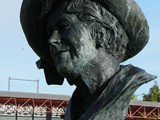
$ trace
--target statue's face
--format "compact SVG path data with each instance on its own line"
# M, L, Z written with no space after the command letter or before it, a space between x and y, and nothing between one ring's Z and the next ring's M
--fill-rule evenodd
M88 24L79 20L76 15L72 14L68 14L63 8L64 12L62 14L62 9L57 11L56 12L56 13L52 15L51 16L48 23L48 30L47 30L50 37L49 40L50 48L50 52L54 62L57 70L63 77L67 77L70 73L74 72L75 73L81 71L83 71L83 67L88 64L93 60L95 59L97 51L96 46L96 41L92 39L89 28ZM89 15L88 14L88 18L94 17Z

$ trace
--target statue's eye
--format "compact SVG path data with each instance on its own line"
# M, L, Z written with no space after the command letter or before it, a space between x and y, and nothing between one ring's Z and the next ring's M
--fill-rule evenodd
M58 23L57 30L58 28L59 32L63 32L64 30L68 30L70 27L70 25L68 21L64 20L60 20Z
M89 14L84 14L82 13L78 15L79 20L85 22L89 22L94 20L95 18L95 17Z

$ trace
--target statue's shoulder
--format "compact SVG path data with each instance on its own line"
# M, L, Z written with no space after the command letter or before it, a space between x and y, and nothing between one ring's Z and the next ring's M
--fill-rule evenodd
M125 119L128 108L129 102L130 104L130 99L132 95L138 87L145 83L150 81L156 78L156 77L148 73L147 73L142 69L132 65L127 65L125 66L121 66L121 69L111 78L109 83L105 85L104 89L103 90L97 98L90 106L86 111L80 118L80 120L96 120L98 119L103 120L110 119L121 120ZM75 99L75 95L71 100L67 110L70 115L69 108L71 107L72 99ZM70 120L70 117L68 117L69 115L67 115L66 120Z

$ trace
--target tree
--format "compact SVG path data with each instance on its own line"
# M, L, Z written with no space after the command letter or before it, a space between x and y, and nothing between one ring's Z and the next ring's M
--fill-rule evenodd
M160 102L160 90L158 84L157 86L157 81L155 81L155 83L150 89L149 93L147 94L142 94L143 100L144 101L149 101L156 102Z
M131 100L136 100L134 101L138 100L137 97L136 93L135 95L134 93L131 98Z

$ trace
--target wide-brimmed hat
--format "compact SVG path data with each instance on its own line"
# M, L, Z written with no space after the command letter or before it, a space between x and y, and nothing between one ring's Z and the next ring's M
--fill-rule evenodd
M47 14L51 11L49 10L56 9L53 7L59 7L57 6L63 4L65 0L23 0L22 6L21 9L21 13L20 15L22 27L26 36L27 40L29 44L38 56L49 65L54 66L51 57L48 46L47 39L48 39L45 32L46 26ZM127 46L127 51L123 60L124 61L134 56L141 51L146 44L148 40L149 36L149 29L147 21L142 11L135 1L133 0L91 0L97 2L118 19L119 23L120 23L127 34L128 38L129 38L129 42ZM57 4L56 6L53 4Z

